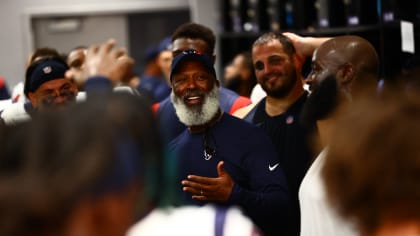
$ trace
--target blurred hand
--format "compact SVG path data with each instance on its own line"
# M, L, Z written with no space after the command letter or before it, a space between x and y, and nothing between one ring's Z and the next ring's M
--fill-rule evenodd
M108 78L115 83L117 83L123 79L127 77L132 75L132 69L134 64L134 60L127 55L125 49L121 48L115 48L115 40L112 39L98 46L94 45L90 47L87 52L85 63L83 70L83 77L87 78L95 76L103 76Z

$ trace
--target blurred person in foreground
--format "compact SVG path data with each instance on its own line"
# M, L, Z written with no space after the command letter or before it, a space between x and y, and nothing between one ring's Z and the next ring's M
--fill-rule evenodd
M114 41L111 41L99 47L93 45L88 51L84 73L87 80L84 85L96 90L85 103L71 103L61 109L41 109L32 115L32 119L14 126L4 126L0 133L2 149L0 165L1 176L0 201L1 206L0 235L101 235L122 236L134 222L155 207L159 197L154 186L163 186L159 182L162 171L155 170L160 167L161 150L155 123L148 104L133 95L109 93L111 81L120 78L127 68L131 68L132 62L129 57L119 58L119 50L113 50ZM40 67L44 73L55 72L47 67ZM99 78L106 78L109 84Z
M420 139L420 100L419 93L406 95L400 93L385 99L365 99L356 104L338 121L329 146L321 176L326 185L327 197L330 202L343 218L355 224L360 236L420 236L420 147L418 143Z
M111 94L107 96L90 97L86 102L70 105L62 110L42 110L35 114L30 121L14 126L4 126L1 135L2 153L0 157L1 186L0 191L0 235L61 235L76 236L87 235L122 236L134 222L155 207L159 200L156 186L163 186L160 182L161 150L153 116L148 104L131 95L125 94Z

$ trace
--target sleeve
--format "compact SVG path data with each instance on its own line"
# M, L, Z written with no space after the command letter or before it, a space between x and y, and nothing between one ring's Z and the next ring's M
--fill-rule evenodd
M153 112L155 116L157 116L160 105L159 101L158 103L156 103L152 104L152 108L151 106Z
M85 84L84 87L85 90L88 95L93 93L102 92L111 92L113 88L112 83L108 78L101 76L96 76L88 79Z
M229 114L232 114L237 110L250 104L251 104L251 100L249 98L241 96L239 96L234 102L231 107Z

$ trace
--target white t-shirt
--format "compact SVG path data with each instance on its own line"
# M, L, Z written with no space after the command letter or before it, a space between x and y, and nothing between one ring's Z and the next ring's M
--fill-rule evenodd
M187 206L175 208L155 209L144 218L129 229L127 236L157 236L168 235L191 236L216 236L215 232L216 208L212 205L206 205L202 207L196 206ZM226 210L225 220L223 224L223 236L258 236L260 235L253 224L250 219L243 215L239 208L231 207Z
M17 103L13 103L4 108L4 109L1 114L1 117L5 123L5 124L9 125L13 125L30 120L31 118L30 116L25 109L25 103L21 102Z
M266 93L262 88L260 84L256 84L252 90L250 97L252 103L257 103L263 98L266 96Z
M344 221L336 212L327 200L325 189L325 185L322 180L321 173L326 157L326 149L324 149L318 156L307 172L301 184L299 191L299 199L301 211L301 227L300 236L357 236L358 234L352 225Z

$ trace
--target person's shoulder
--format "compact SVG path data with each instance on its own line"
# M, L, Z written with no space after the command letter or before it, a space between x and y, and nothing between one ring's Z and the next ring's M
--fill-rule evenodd
M256 84L253 89L251 93L251 94L250 98L253 103L257 103L267 95L265 91L262 88L260 84Z
M225 121L224 127L226 127L226 129L229 129L239 135L240 134L248 134L252 133L253 136L258 135L258 133L263 133L263 130L255 125L242 119L229 114L225 113L223 117L224 123Z
M0 111L2 111L13 104L12 99L3 99L5 100L0 100Z
M232 114L237 110L250 104L251 104L251 100L247 97L241 96L235 92L223 87L219 87L219 93L220 107L226 112L230 112L228 113Z
M27 105L31 103L13 103L8 106L2 111L1 116L6 125L11 125L29 120L31 118L29 113L28 112L26 107L28 107Z
M173 107L172 104L171 98L170 95L168 96L160 102L160 105L163 107L169 106Z
M222 86L220 86L219 89L220 94L224 95L225 96L236 97L240 97L238 96L240 95L235 92Z
M175 115L175 109L173 105L171 100L170 95L168 96L160 102L159 103L159 109L157 111L158 116L163 115Z
M233 113L233 117L234 116L238 118L242 119L250 112L251 112L258 103L252 103L247 106L241 108L237 110Z
M188 142L189 132L187 128L184 130L175 137L169 141L168 146L169 150L171 150L171 151L179 149L182 144L184 144Z
M141 80L139 85L137 86L140 88L148 89L149 90L154 89L157 85L158 87L159 82L160 82L158 78L157 77L149 76L144 76L146 77L141 77Z
M261 112L263 110L258 108L265 105L265 98L264 98L259 101L251 104L235 112L234 115L235 116L251 123L253 123L253 119L256 112L260 111Z

